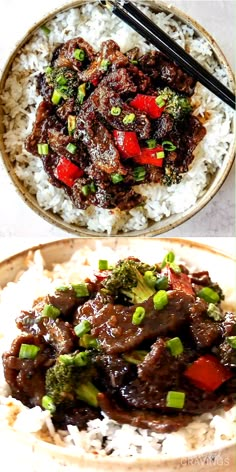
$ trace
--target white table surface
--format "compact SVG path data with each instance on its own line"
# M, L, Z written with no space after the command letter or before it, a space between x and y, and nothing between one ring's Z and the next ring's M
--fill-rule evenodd
M43 220L30 209L18 196L5 170L0 161L0 222L0 237L29 237L39 239L45 237L52 239L68 237L69 234L51 225ZM235 236L235 211L234 200L235 174L233 168L221 189L211 202L205 208L189 221L162 236L189 237L216 236ZM16 43L33 23L55 8L68 3L64 0L41 0L37 1L23 0L0 0L0 70L2 69L9 55ZM169 3L177 6L192 16L216 39L232 66L234 59L234 35L235 15L234 0L173 0Z

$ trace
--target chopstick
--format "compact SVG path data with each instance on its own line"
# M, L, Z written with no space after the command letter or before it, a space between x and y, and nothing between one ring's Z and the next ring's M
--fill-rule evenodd
M170 37L131 2L126 0L119 0L115 1L111 0L100 2L119 18L130 26L148 41L162 52L168 56L186 71L190 75L216 95L219 98L228 105L234 109L235 109L235 95L209 72L191 56L180 46L174 41Z

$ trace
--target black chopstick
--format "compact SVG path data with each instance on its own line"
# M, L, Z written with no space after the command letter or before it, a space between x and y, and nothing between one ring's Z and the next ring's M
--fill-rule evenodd
M189 74L212 92L219 98L235 110L235 95L200 64L181 47L174 41L161 29L144 14L131 2L126 0L109 1L100 2L107 7L119 18L130 26L148 41L162 52L168 56L180 66Z

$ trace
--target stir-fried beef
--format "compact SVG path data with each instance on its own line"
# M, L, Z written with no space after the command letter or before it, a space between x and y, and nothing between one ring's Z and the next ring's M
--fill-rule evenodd
M205 129L195 116L191 114L191 104L189 98L194 92L195 81L164 55L157 51L151 51L141 57L138 47L124 54L113 40L108 40L102 43L100 51L96 52L83 38L78 37L58 46L54 52L50 66L37 76L37 91L44 98L36 113L36 120L31 134L26 141L26 149L31 153L41 158L51 183L62 188L77 208L84 209L91 205L109 209L118 208L125 211L145 202L145 197L141 197L135 186L145 183L157 182L162 185L171 185L180 182L183 173L187 172L194 157L194 150L205 135ZM91 170L94 166L97 170L96 182L95 188L91 179ZM90 191L91 186L97 190Z

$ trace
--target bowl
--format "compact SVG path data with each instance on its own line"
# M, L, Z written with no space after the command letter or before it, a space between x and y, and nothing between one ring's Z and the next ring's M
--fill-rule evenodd
M191 472L203 472L206 467L214 467L214 472L230 472L234 471L235 451L235 441L227 441L214 447L205 447L182 455L178 453L174 456L161 456L157 458L119 458L110 456L104 457L91 454L82 454L77 449L60 447L46 442L31 434L17 432L5 424L0 417L0 434L2 459L5 464L5 454L9 470L14 470L16 464L19 469L25 472L40 472L45 469L45 466L53 472L62 472L66 470L70 472L80 471L89 472L105 472L111 470L115 472L139 472L143 471L153 472L157 470L161 472L172 472L176 471ZM24 251L9 258L0 263L0 286L4 287L8 282L14 281L18 273L26 270L25 262L29 252L33 253L40 248L47 269L51 270L54 263L62 263L70 259L74 252L87 249L95 252L94 257L98 257L106 251L115 250L117 258L129 255L139 256L143 260L147 260L155 254L159 261L171 249L182 260L199 269L209 269L210 275L221 285L225 292L225 311L235 305L236 296L235 291L235 259L231 256L205 245L190 240L161 238L141 239L114 238L109 240L104 238L99 240L78 238L74 239L68 239L47 243ZM9 448L13 449L15 454L9 454Z
M232 141L220 166L208 180L205 189L201 193L196 201L186 209L177 208L174 213L169 216L165 216L159 221L151 221L140 223L140 229L127 229L123 231L125 224L121 224L117 234L128 236L153 236L161 234L175 228L186 221L200 211L214 196L218 191L224 182L231 168L234 158L234 144ZM0 112L0 149L4 164L19 194L30 207L41 217L50 223L57 226L66 231L81 236L85 235L90 236L102 236L102 233L96 229L89 229L80 223L69 222L63 219L59 213L55 213L55 210L42 208L39 203L29 184L28 189L25 185L19 178L16 173L14 160L11 159L4 143L3 135L5 130L3 122L4 118L4 111L2 106ZM192 19L185 14L174 7L158 1L145 1L141 3L150 7L157 12L163 11L168 14L173 13L175 18L190 26L194 29L196 35L205 39L212 50L215 58L218 64L225 68L227 74L229 87L233 88L233 75L229 65L223 54L213 38L198 24ZM16 57L20 50L30 39L35 31L41 26L55 17L56 14L84 4L87 2L80 1L76 1L63 7L54 11L45 18L42 19L30 29L25 36L18 44L16 48L10 57L2 76L0 84L0 96L2 95L6 82L8 76L14 63ZM114 236L116 232L116 228L108 228L108 235ZM231 122L231 132L233 129L233 119ZM188 190L188 196L191 192L191 185ZM102 227L102 216L99 222ZM163 211L168 215L168 209ZM136 216L132 218L136 223Z

